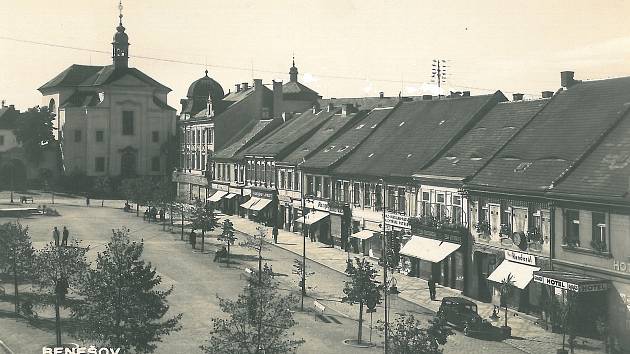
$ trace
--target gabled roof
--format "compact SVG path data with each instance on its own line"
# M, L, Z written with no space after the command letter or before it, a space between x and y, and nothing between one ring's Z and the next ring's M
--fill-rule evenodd
M530 101L504 102L498 104L492 109L448 150L427 167L417 172L414 176L423 179L440 179L440 177L446 177L450 179L462 180L472 175L487 163L489 159L537 113L541 110L549 99Z
M155 105L162 109L176 111L176 109L175 108L170 106L165 102L164 102L157 97L155 96L152 97L152 98Z
M167 91L171 91L170 88L166 87L136 68L125 68L121 67L117 68L113 65L103 66L92 66L78 65L74 64L40 87L38 91L61 87L90 87L106 85L119 79L126 75L131 75L151 86Z
M340 109L336 109L329 111L325 110L321 110L315 113L310 109L297 115L268 135L262 140L256 144L245 150L240 154L244 155L263 156L283 158L287 150L300 143L303 138L310 135L336 113Z
M394 109L393 107L388 107L384 108L376 108L372 110L363 118L355 122L353 127L344 132L339 136L326 144L325 146L307 159L301 166L306 169L312 168L317 169L321 169L328 168L333 166L351 153L371 134L376 130L378 126Z
M333 98L319 99L318 103L320 107L324 108L330 103L336 106L340 106L343 104L350 104L354 105L357 109L362 110L371 110L378 107L392 107L396 105L401 99L397 97L358 97L356 98Z
M622 201L630 204L630 116L626 115L622 121L616 126L609 133L583 161L551 190L551 194L577 197L581 199Z
M254 142L259 139L264 131L265 130L278 124L275 120L253 120L246 126L227 143L226 147L216 152L213 157L217 159L230 159L235 157L237 153Z
M345 130L350 124L354 122L361 113L350 113L343 115L338 113L334 115L311 135L300 145L296 148L286 157L281 161L284 163L293 165L301 162L311 154L325 144L332 138Z
M473 188L513 191L543 192L581 157L620 117L628 109L630 101L630 77L579 83L555 95L547 105L470 181L469 185Z
M282 86L282 89L283 95L293 95L304 94L308 95L319 96L317 92L298 82L289 81Z
M383 177L409 177L451 144L455 138L462 134L462 130L481 117L484 112L499 101L506 99L499 91L492 95L475 96L471 97L422 101L402 102L378 128L345 160L333 171L338 174Z

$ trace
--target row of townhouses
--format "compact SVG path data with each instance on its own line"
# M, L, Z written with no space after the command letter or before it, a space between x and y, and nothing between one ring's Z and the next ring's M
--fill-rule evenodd
M274 82L270 90L261 80L237 85L235 91L225 95L220 85L207 76L193 83L184 101L178 127L181 145L180 165L173 175L180 199L202 199L228 214L236 215L305 235L349 252L377 258L382 255L384 235L401 243L401 274L433 280L479 300L499 304L499 284L511 273L516 290L507 303L514 311L545 319L551 298L576 293L581 309L580 333L596 333L595 319L606 319L621 340L630 328L630 77L584 82L575 80L572 72L561 72L561 87L557 92L545 91L540 99L526 100L517 93L510 102L500 91L488 95L472 96L467 92L441 97L380 97L325 99L299 82L294 62L288 83Z

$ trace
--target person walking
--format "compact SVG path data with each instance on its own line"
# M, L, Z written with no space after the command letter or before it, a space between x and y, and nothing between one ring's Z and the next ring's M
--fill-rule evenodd
M220 260L223 258L227 255L227 250L225 246L222 246L221 250L217 251L215 254L215 256L213 262L217 262L215 261Z
M90 199L89 195L86 195L86 206L89 207L90 205Z
M191 244L193 249L195 249L196 243L196 234L194 230L191 230L189 237L189 240Z
M55 242L55 246L59 246L60 237L60 233L57 227L55 225L53 232L53 238Z
M433 277L434 276L431 276L428 281L428 284L431 301L436 300L436 283Z
M160 220L162 222L164 222L165 218L165 211L162 207L159 212Z
M67 243L69 235L69 231L66 226L64 226L63 231L62 245L65 246L67 246Z

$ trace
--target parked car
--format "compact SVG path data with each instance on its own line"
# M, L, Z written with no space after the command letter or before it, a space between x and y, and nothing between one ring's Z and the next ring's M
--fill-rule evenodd
M470 336L476 334L484 334L492 331L493 325L486 320L481 318L477 311L477 305L473 302L461 297L444 297L437 313L438 317L455 326L455 327L463 330L465 336Z

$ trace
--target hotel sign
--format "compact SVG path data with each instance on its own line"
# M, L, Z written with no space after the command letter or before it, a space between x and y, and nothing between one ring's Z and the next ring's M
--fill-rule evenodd
M575 292L594 292L603 291L608 289L608 283L604 282L600 282L583 284L577 284L564 281L556 279L545 277L540 275L534 274L533 280L536 282L555 287L555 288L567 290Z
M391 213L386 213L385 216L385 224L391 226L398 227L406 229L411 229L411 228L409 224L409 217L403 215Z
M509 250L505 250L505 259L511 261L518 263L526 264L534 266L536 265L536 259L533 255L525 253Z

